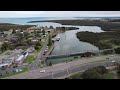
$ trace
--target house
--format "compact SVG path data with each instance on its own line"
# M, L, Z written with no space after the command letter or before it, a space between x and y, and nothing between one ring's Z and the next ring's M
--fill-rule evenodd
M16 50L25 50L31 47L29 46L18 46L17 45Z
M15 59L14 63L17 64L21 64L23 61L24 55L20 54L22 55L17 55L17 57Z
M2 37L6 36L6 34L0 34L0 37Z
M18 33L22 30L21 29L17 29L16 31L15 29L16 33Z
M25 31L23 32L30 33L34 32L34 30L28 29L27 30L23 30Z
M26 50L26 51L30 53L36 49L33 47L31 47Z
M17 57L15 59L14 63L17 64L22 64L22 63L27 56L28 56L28 52L26 51L22 52L21 54L17 55Z
M30 41L34 42L38 42L38 40L37 39L33 39Z
M14 30L10 29L9 31L4 31L4 35L5 34L9 35L13 33L11 32Z
M7 60L1 63L0 64L0 68L7 68L11 66L13 62L11 59L9 60Z

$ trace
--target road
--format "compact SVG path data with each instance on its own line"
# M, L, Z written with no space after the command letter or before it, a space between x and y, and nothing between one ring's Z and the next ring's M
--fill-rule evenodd
M112 55L108 55L106 56L101 56L88 58L84 58L80 60L76 61L74 61L66 63L62 63L54 65L50 67L47 67L34 70L27 72L17 75L5 78L8 79L54 79L63 77L67 76L66 77L76 72L82 71L87 69L90 68L98 66L102 66L100 65L104 66L111 65L115 64L112 62L111 61L115 60L117 64L118 62L120 65L120 55L116 55L110 56ZM103 62L97 62L100 60L105 60L107 61ZM45 73L40 73L41 70L45 70ZM106 59L108 56L110 59L106 60Z
M38 55L36 59L33 63L32 63L27 66L31 69L29 70L34 70L40 67L38 67L38 66L40 62L40 58L43 57L43 54L46 48L47 44L47 42L45 42L45 43L41 49L41 50Z

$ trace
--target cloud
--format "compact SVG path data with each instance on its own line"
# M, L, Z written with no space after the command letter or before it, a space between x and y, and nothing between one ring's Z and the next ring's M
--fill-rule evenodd
M7 18L12 17L88 17L86 16L90 17L88 16L92 17L96 17L99 16L97 17L104 16L120 16L120 11L0 11L0 15L1 19L3 17L9 17Z

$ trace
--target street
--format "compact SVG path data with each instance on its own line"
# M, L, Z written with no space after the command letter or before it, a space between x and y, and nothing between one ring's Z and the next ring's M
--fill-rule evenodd
M76 61L69 62L67 63L62 63L54 65L50 67L40 68L41 69L32 70L28 72L27 72L17 75L5 78L8 79L55 79L61 77L69 76L69 74L75 73L81 71L94 67L99 66L107 66L115 64L115 63L112 62L113 60L117 62L116 63L120 64L120 57L119 55L115 55L111 56L112 55L109 55L105 56L100 56L96 57L84 58L80 60ZM96 62L100 60L106 60L105 62ZM45 70L45 72L44 73L40 73L41 70ZM107 56L108 57L111 59L107 60L106 61Z

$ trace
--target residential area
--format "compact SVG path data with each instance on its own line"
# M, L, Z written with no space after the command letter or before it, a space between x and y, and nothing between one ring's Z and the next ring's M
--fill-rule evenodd
M44 60L46 60L42 56L48 53L50 53L52 46L52 38L50 42L48 39L52 36L49 35L54 35L53 32L53 31L55 32L53 27L51 26L49 27L33 26L29 28L28 28L25 30L18 29L16 30L11 29L7 31L1 32L0 37L0 49L1 47L0 54L0 70L1 68L0 75L3 76L16 72L20 72L22 69L27 68L30 70L31 69L29 65L33 64L35 60L36 62L37 60L35 59L40 59L37 61L41 61L38 63L39 68L41 66L41 62L45 65ZM42 53L41 50L44 46L46 48L42 50ZM47 45L50 44L49 46ZM10 70L7 69L9 68ZM12 70L11 72L9 71ZM40 54L42 55L39 55Z
M0 68L0 79L119 79L120 77L120 16L120 12L117 10L115 14L113 11L109 12L101 11L99 13L94 11L90 12L86 11L85 12L79 11L72 12L66 11L65 12L61 11L54 11L57 13L45 11L41 13L41 11L26 11L18 12L20 11L8 12L9 11L3 12L0 11ZM8 16L5 18L1 18L1 15L5 15L9 15L13 18L8 18ZM79 17L82 14L88 16L90 13L92 17ZM48 16L52 14L53 17L44 17L45 12ZM113 17L113 14L118 15L118 17ZM61 17L61 15L68 15L65 17ZM73 17L69 17L69 15L74 15ZM37 14L38 16L32 17ZM40 16L43 15L43 17ZM106 12L106 17L105 15Z

